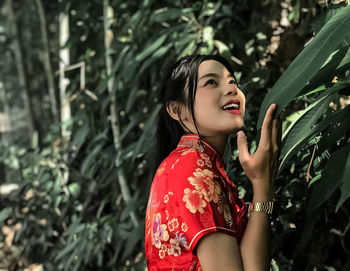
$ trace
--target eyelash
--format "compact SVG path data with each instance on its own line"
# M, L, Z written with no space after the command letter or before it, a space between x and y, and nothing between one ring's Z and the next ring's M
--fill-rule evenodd
M206 81L205 86L210 85L208 84L212 85L212 83L216 84L217 85L216 81L212 79L208 79L210 80Z
M232 84L236 84L237 86L237 82L234 80L230 80L229 83L229 85L232 81Z
M217 82L214 80L212 79L208 79L210 80L206 81L205 86L210 85L208 84L212 85L212 83L213 83L217 85ZM235 80L231 80L230 79L229 84L236 84L237 85L236 81Z

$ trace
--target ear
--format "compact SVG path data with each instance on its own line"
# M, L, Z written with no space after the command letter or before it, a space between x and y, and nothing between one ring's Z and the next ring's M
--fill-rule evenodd
M167 103L166 108L167 111L170 116L175 120L179 121L180 119L181 111L181 107L178 102L172 101L171 101Z

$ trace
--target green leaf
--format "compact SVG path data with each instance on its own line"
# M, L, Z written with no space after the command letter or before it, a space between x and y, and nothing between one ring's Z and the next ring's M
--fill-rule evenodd
M333 78L337 75L339 76L345 68L347 68L350 64L350 47L342 47L340 50L334 52L331 57L326 61L328 61L310 81L299 94L301 96L308 95L313 93L323 89L332 82ZM338 85L337 82L334 86Z
M0 223L1 223L7 219L8 218L9 218L12 212L12 208L11 207L7 207L3 209L0 212Z
M83 126L78 129L74 134L74 137L72 141L71 145L76 147L76 152L78 152L81 147L84 143L89 133L89 126L87 122L84 122Z
M285 147L284 153L279 169L280 171L284 166L286 161L300 150L307 142L311 137L321 132L327 128L334 123L339 122L343 119L347 117L350 112L350 106L347 106L346 108L330 115L315 126L310 129L310 125L308 129L302 129L302 133L300 132L297 133L297 137L293 138L293 144ZM311 114L313 111L309 111L309 114ZM312 117L311 115L306 118ZM317 108L317 106L315 110L319 108Z
M341 192L341 196L336 206L336 213L338 210L343 204L350 196L350 159L349 150L350 148L348 146L347 151L347 157L344 169L342 171L342 177L340 181L342 182L342 184L340 188Z
M118 55L118 58L117 59L113 65L111 73L112 74L108 76L114 76L114 75L119 69L119 68L123 62L125 56L129 50L129 46L125 46Z
M158 38L158 39L154 41L139 54L137 55L135 59L137 62L141 62L142 61L149 56L155 52L155 50L159 48L165 41L168 35L164 34L163 35Z
M176 8L163 8L163 9L155 11L152 16L152 17L155 21L160 23L162 22L169 21L177 19L183 14L183 10Z
M350 143L345 146L332 154L323 171L321 179L315 183L306 211L307 211L307 216L311 216L314 210L318 208L329 199L342 182L343 180L343 173L345 169L348 175L350 170L346 170L346 165L350 162L347 162L350 149ZM342 198L342 200L346 197Z
M137 243L142 240L142 239L144 235L144 223L140 223L140 225L136 228L135 228L128 234L128 238L126 244L125 249L123 252L122 259L125 260L126 258L131 252L134 248Z
M136 94L138 90L138 88L137 87L133 87L129 93L128 98L126 104L125 110L127 114L131 112L130 111L132 108L136 100Z
M291 100L299 94L302 89L320 69L331 54L333 52L338 48L342 41L349 33L348 29L350 29L350 6L342 8L334 17L332 17L308 45L304 49L291 64L283 75L279 79L268 93L263 101L260 111L257 125L257 129L261 129L263 119L268 108L272 103L276 103L278 106L276 114L279 114Z
M188 34L184 35L180 35L178 39L175 41L174 48L177 55L181 53L184 49L186 45L187 45L192 41L196 39L196 35L192 34Z
M333 145L340 139L346 135L346 134L350 129L350 118L346 117L333 125L330 125L330 127L322 133L322 137L318 143L318 147L317 151L320 155L321 154L327 149Z
M146 69L158 59L164 56L169 49L174 45L170 43L171 44L169 44L165 46L161 47L154 52L142 65L139 71L139 73L140 75L144 73Z
M305 122L310 124L308 125L313 125L315 121L310 121L308 120L312 118L316 119L314 114L307 114L309 111L313 109L314 110L312 111L319 110L318 108L322 107L323 108L328 100L330 99L325 99L329 96L324 96L313 103L303 110L293 113L294 114L288 118L293 121L292 122L285 131L282 136L282 139L285 143L286 137L291 138L290 134L293 133L295 134L297 132L293 129L297 123ZM284 152L282 148L281 156L283 157L285 153ZM298 127L303 128L303 124ZM284 142L284 144L283 148L288 148L286 147ZM319 107L315 108L316 105L319 105ZM320 116L319 114L317 118L321 117Z
M153 138L155 130L154 128L155 126L155 122L158 115L158 113L161 107L161 104L157 104L157 105L154 109L149 118L146 122L145 124L143 133L137 143L134 150L132 160L135 161L136 157L144 151L147 147L148 146L144 144L148 138Z
M96 156L98 156L101 150L104 146L104 145L100 143L101 144L96 145L92 151L86 156L81 165L81 172L84 174L88 174L89 170L90 170L94 163L96 163Z
M59 252L55 258L55 261L59 260L65 256L73 251L74 249L79 243L78 241L74 241L70 243L69 243Z
M312 26L313 32L318 33L323 26L335 15L342 9L338 7L340 6L330 6L330 7L316 18L312 24Z
M70 193L74 196L75 196L79 195L80 191L80 184L78 183L72 183L68 185L68 189Z

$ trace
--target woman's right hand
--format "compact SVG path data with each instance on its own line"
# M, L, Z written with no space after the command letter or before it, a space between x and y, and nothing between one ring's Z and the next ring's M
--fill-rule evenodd
M273 114L277 104L272 104L267 111L263 123L261 131L261 136L258 147L253 154L249 154L246 137L243 131L239 131L237 134L237 142L239 153L239 160L246 175L252 183L254 191L254 196L257 192L259 193L268 200L272 200L274 195L274 181L278 166L278 162L281 138L281 123L279 119L273 119Z

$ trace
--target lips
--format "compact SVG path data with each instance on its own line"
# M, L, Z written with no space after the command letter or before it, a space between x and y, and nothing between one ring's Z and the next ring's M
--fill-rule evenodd
M222 108L222 109L226 111L229 110L239 110L240 106L240 104L239 100L231 100L227 102Z

